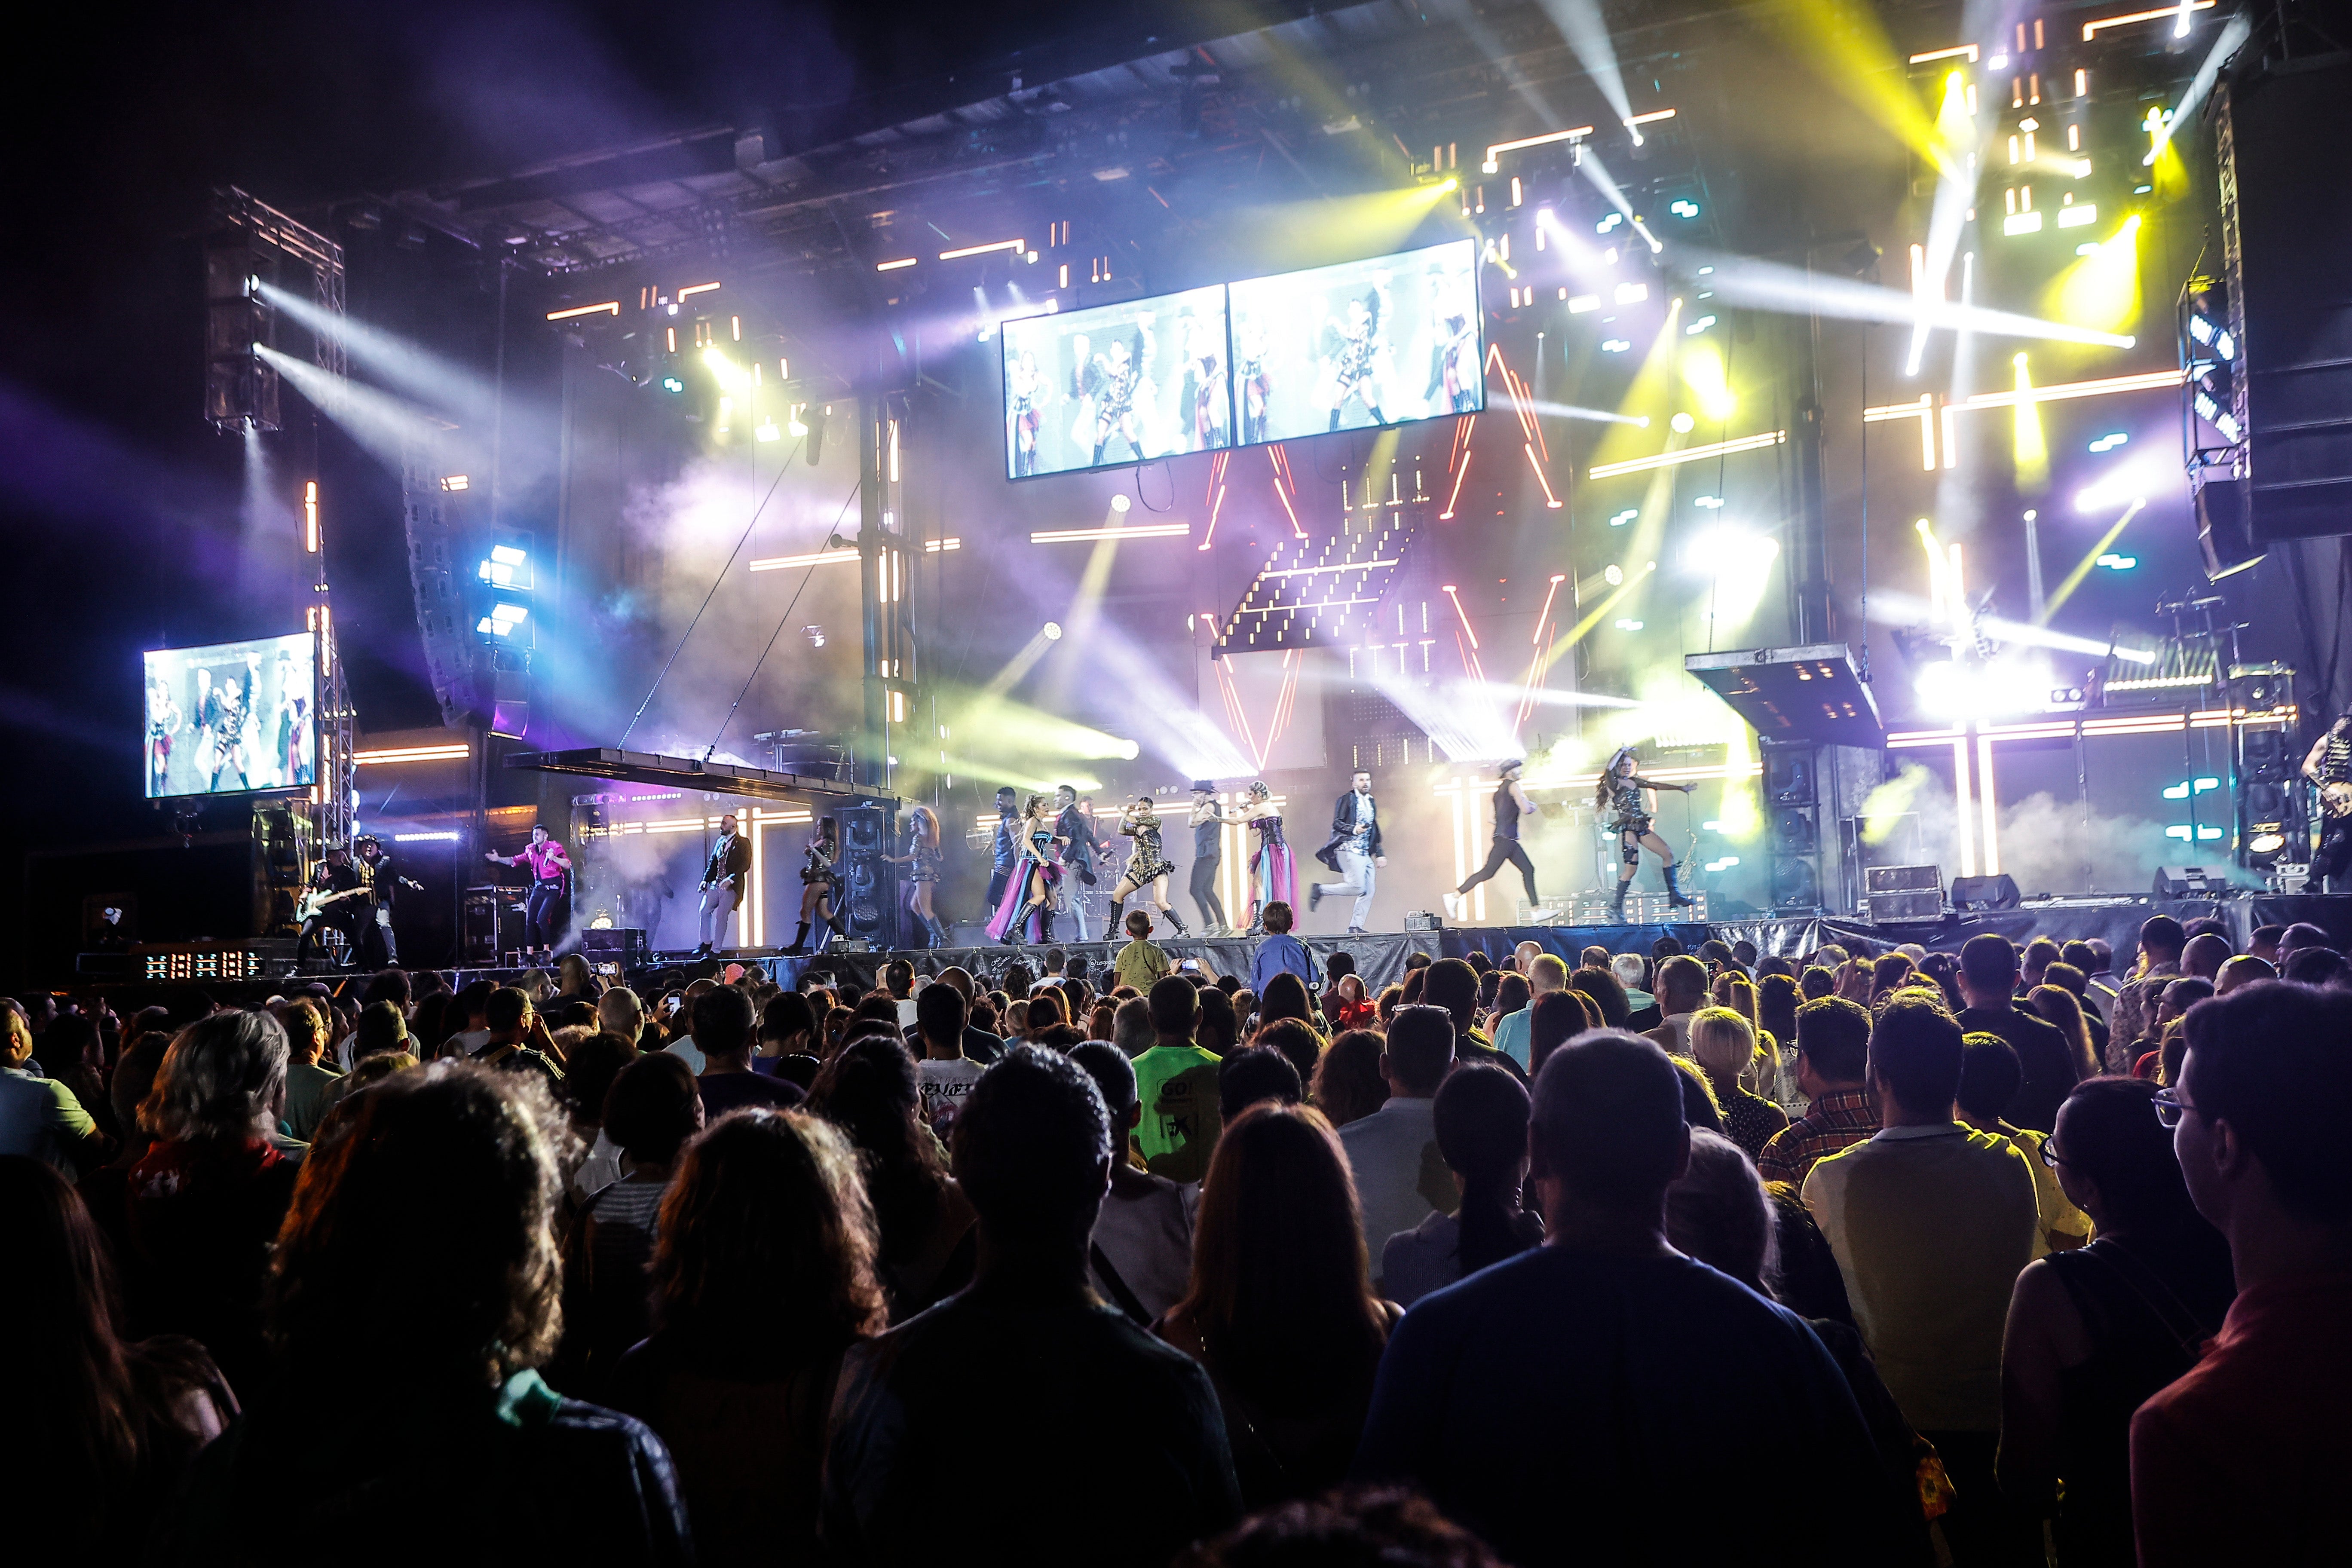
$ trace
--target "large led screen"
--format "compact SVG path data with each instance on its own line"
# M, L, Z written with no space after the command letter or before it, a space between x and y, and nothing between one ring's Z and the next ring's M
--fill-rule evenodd
M1003 321L1001 327L1008 476L1018 479L1224 448L1233 443L1224 287L1216 286L1122 303Z
M1236 392L1240 405L1240 444L1278 441L1341 430L1480 411L1484 406L1483 355L1475 241L1467 238L1423 249L1236 282L1229 286Z
M311 786L316 782L316 742L314 645L310 634L298 634L205 647L150 651L144 655L146 795L152 798Z

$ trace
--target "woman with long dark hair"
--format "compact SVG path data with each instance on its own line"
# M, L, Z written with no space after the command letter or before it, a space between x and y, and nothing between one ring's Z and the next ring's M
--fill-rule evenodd
M847 1043L818 1073L808 1107L845 1132L858 1152L863 1176L878 1226L877 1270L889 1294L892 1321L902 1321L970 1282L975 1261L974 1214L950 1172L937 1139L920 1120L919 1076L913 1059L895 1035Z
M693 1525L698 1561L714 1565L814 1556L826 1417L844 1351L887 1327L885 1295L875 1271L877 1233L852 1145L829 1121L802 1111L754 1108L723 1116L689 1144L666 1197L651 1271L654 1332L623 1357L609 1388L613 1405L647 1422L672 1453Z
M2074 992L2061 985L2046 984L2033 988L2026 998L2043 1019L2057 1027L2066 1038L2071 1076L2077 1084L2098 1073L2098 1059L2082 1003Z
M1391 1090L1379 1070L1383 1047L1381 1034L1367 1028L1348 1030L1336 1037L1317 1059L1309 1087L1310 1100L1336 1128L1370 1114L1385 1103Z
M1388 1238L1383 1253L1381 1285L1389 1298L1408 1308L1423 1296L1542 1243L1541 1219L1523 1207L1522 1195L1528 1165L1529 1094L1507 1070L1474 1063L1456 1068L1440 1087L1432 1110L1438 1149L1460 1192L1460 1205L1453 1214L1433 1213L1416 1228Z
M1537 997L1532 1005L1529 1029L1529 1079L1534 1079L1553 1050L1586 1030L1603 1026L1587 993L1572 989Z
M2061 1568L2135 1563L2128 1450L2130 1417L2140 1403L2194 1364L2203 1342L2218 1331L2236 1292L2225 1240L2195 1209L2173 1151L2171 1133L2157 1120L2152 1083L2104 1076L2079 1083L2060 1108L2055 1130L2040 1147L2068 1198L2094 1221L2095 1240L2077 1250L2053 1253L2027 1266L2016 1281L2003 1341L2000 1485L2015 1504L2050 1518Z
M238 1406L204 1347L186 1338L124 1339L121 1306L104 1243L74 1187L47 1163L28 1157L0 1155L0 1256L10 1259L9 1323L16 1352L0 1360L0 1416L11 1436L10 1488L77 1535L76 1559L100 1563L137 1559L153 1518L199 1450L222 1432ZM29 1532L18 1536L30 1560L37 1556ZM19 1518L11 1533L27 1529Z
M1400 1310L1373 1294L1367 1278L1360 1208L1345 1153L1326 1119L1312 1108L1265 1101L1253 1106L1223 1129L1205 1179L1196 1216L1191 1288L1154 1328L1161 1338L1202 1361L1216 1384L1245 1506L1250 1510L1322 1492L1345 1478L1370 1401L1375 1371Z
M1622 1029L1628 1028L1633 1008L1624 988L1612 971L1598 966L1587 965L1575 970L1570 979L1570 988L1579 992L1591 1000L1601 1021L1595 1026Z

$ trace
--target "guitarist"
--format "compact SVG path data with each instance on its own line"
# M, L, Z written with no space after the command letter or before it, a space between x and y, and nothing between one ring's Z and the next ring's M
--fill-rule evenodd
M2303 774L2319 787L2323 816L2320 844L2311 866L2312 879L2331 892L2333 880L2352 871L2352 711L2339 716L2311 749L2303 766Z
M297 956L299 964L321 955L320 937L330 928L343 931L355 952L360 921L365 911L366 883L351 861L349 850L338 846L330 849L311 877L311 891L302 900Z

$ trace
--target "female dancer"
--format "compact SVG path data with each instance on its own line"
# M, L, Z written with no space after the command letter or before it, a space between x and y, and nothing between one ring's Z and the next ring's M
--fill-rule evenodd
M1627 923L1624 908L1628 888L1639 867L1641 848L1647 847L1662 860L1670 905L1675 908L1688 907L1696 901L1685 895L1678 883L1678 868L1673 850L1652 828L1657 790L1669 789L1689 794L1694 785L1655 783L1639 774L1636 750L1631 745L1620 747L1596 783L1596 810L1615 813L1611 827L1619 837L1622 858L1613 905L1616 923Z
M909 864L908 906L926 933L928 947L941 949L949 945L946 933L935 918L933 901L943 861L941 832L938 817L929 805L918 805L912 808L908 823L908 854L884 858L893 864Z
M1248 826L1252 833L1249 861L1251 902L1247 935L1261 932L1264 905L1274 900L1296 904L1296 867L1293 854L1284 838L1282 816L1271 807L1269 786L1262 781L1252 782L1244 795Z
M1170 922L1180 935L1189 936L1189 930L1169 901L1168 886L1174 868L1164 856L1161 824L1152 796L1139 794L1123 813L1119 832L1134 839L1133 852L1127 867L1113 889L1108 929L1114 933L1122 929L1124 901L1147 887L1161 919Z
M1025 940L1042 943L1051 942L1053 894L1062 877L1062 867L1053 849L1056 816L1053 802L1045 795L1032 794L1026 800L1019 827L1021 853L1002 901L985 929L992 939L1016 946Z
M846 935L837 912L841 877L835 867L839 853L836 819L827 816L820 821L818 835L804 848L806 862L800 875L803 889L799 928L793 943L783 952L794 955L808 952L806 942L813 922L822 926L818 943L821 951L830 935Z

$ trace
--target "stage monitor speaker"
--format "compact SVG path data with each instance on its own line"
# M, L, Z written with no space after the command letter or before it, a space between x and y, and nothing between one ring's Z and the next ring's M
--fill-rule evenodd
M1871 894L1923 891L1941 893L1943 882L1940 866L1927 865L1883 866L1865 868L1865 890Z
M2006 874L1954 878L1950 889L1950 901L1956 911L1973 912L2016 910L2021 902L2020 890L2013 878Z
M2152 896L2159 900L2217 899L2228 893L2228 873L2218 869L2210 871L2200 866L2164 866L2159 868L2152 888Z
M2290 51L2282 33L2242 52L2244 63L2218 96L2216 144L2222 163L2222 254L2235 257L2228 281L2240 321L2248 517L2252 540L2264 542L2352 533L2352 293L2344 287L2345 258L2352 253L2352 160L2308 155L2338 137L2346 102L2352 101L2352 52ZM2300 26L2290 13L2281 26Z
M648 934L643 928L626 927L587 928L581 932L582 954L592 962L619 963L625 968L643 968L649 960Z
M2244 481L2233 479L2200 478L2195 492L2197 529L2206 575L2213 583L2259 564L2264 557L2265 550L2253 541L2247 514L2247 489Z

